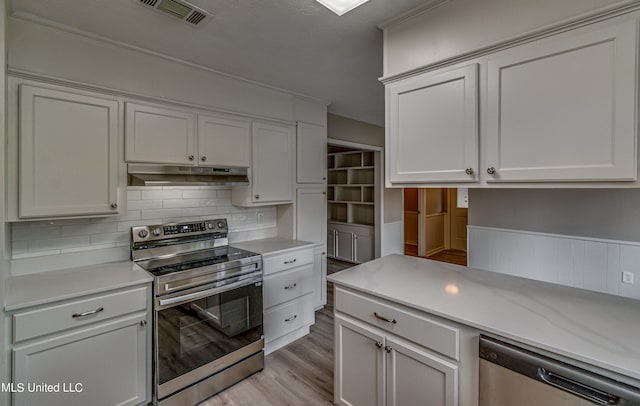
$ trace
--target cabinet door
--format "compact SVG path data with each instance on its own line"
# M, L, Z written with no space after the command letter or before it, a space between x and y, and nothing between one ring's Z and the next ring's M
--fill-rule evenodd
M237 119L198 115L198 158L200 166L249 167L251 158L251 125L249 121Z
M117 213L118 191L118 127L118 102L114 100L25 85L20 85L20 131L19 214L21 218L108 214Z
M336 255L336 249L335 245L336 241L336 233L335 229L331 228L329 228L327 234L327 256L333 259Z
M476 180L478 153L477 144L478 126L477 63L445 72L428 73L387 86L388 129L386 162L391 183L414 182L471 182Z
M488 112L486 141L482 146L486 150L484 170L489 172L486 181L567 181L632 180L636 178L636 84L637 24L635 20L594 31L593 27L548 38L498 53L488 61Z
M252 138L252 187L254 203L274 202L293 201L293 149L294 141L292 127L272 124L254 123Z
M135 405L147 402L147 388L150 384L150 372L147 368L146 351L148 324L143 326L140 322L147 319L146 312L106 323L102 323L67 334L21 346L16 346L13 351L13 381L25 384L24 392L13 394L13 406L45 405L52 406L83 405ZM25 385L43 383L60 384L59 393L30 391Z
M165 108L160 108L126 102L126 115L125 119L126 127L126 139L125 160L129 162L191 165L195 164L195 115L182 111Z
M359 263L366 262L374 258L374 253L373 240L370 235L362 234L354 234L354 262Z
M326 213L327 205L325 189L297 189L297 204L296 208L297 216L297 239L320 244L325 245L326 241L327 218Z
M386 406L416 405L420 404L432 406L458 406L458 366L433 355L409 343L389 335L385 341L387 354L386 367Z
M327 304L327 284L326 280L327 264L327 258L326 251L319 251L314 253L313 273L314 281L314 308L318 309Z
M327 142L326 129L321 126L299 122L297 128L297 183L324 183L326 180L327 166Z
M384 375L385 361L383 348L384 336L368 326L350 319L345 318L340 315L335 315L335 355L334 378L334 402L338 405L369 406L377 405L382 406L384 402ZM416 404L429 404L424 402L417 402Z
M354 233L336 230L335 239L335 250L336 248L335 256L337 259L351 262L354 261L353 253L354 249Z

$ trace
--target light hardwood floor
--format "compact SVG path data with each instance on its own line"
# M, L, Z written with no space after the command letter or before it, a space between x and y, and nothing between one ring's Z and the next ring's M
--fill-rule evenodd
M333 405L333 285L327 282L327 305L321 310L316 312L316 322L311 328L310 334L266 356L264 370L255 374L202 403L201 406L212 406L227 405L231 406L276 405ZM353 266L353 264L328 259L328 274Z
M444 262L465 266L467 266L467 253L463 251L455 250L444 250L432 255L427 257L429 259Z

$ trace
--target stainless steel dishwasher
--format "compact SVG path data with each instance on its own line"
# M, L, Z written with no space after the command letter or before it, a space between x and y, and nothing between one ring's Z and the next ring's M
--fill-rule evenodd
M486 336L480 336L480 406L536 406L543 405L548 406L615 405L640 405L640 389L594 373Z

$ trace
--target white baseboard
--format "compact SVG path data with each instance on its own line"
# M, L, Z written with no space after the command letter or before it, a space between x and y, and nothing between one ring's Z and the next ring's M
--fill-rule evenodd
M640 243L524 231L474 226L468 226L468 267L476 268L590 290L637 299L640 299ZM635 274L635 284L622 283L622 272L631 272Z

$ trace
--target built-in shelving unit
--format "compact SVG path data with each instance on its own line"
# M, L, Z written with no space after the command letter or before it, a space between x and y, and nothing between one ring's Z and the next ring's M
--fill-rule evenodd
M373 226L374 222L375 190L375 176L374 151L350 151L328 152L328 188L327 192L329 221L343 223Z
M328 149L328 183L327 187L328 223L328 256L345 261L360 263L374 258L374 221L376 213L375 187L376 183L375 152L335 146L330 145Z

